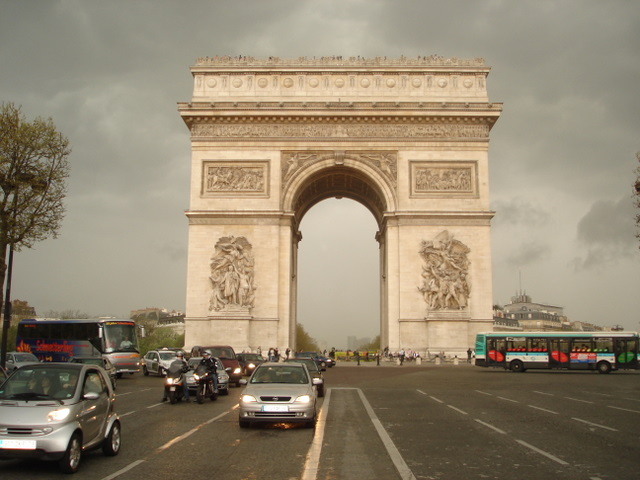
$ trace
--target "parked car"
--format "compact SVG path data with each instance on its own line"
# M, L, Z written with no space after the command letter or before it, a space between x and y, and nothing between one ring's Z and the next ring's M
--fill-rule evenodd
M58 461L60 469L66 473L73 473L78 470L83 453L88 450L101 447L105 455L112 456L119 454L121 443L120 419L114 409L115 395L105 370L94 365L68 362L51 362L24 366L14 371L0 387L0 458L30 458Z
M316 352L296 352L294 358L312 358L317 364L321 371L325 371L327 366L325 360Z
M38 359L34 354L27 352L7 352L6 357L6 366L8 373L11 373L12 371L25 365L31 365L35 364L40 363Z
M103 367L107 373L111 381L112 386L114 390L116 390L117 374L117 370L110 360L106 357L94 356L75 356L71 357L69 361L73 363L82 363L96 365Z
M314 386L320 385L320 379L311 377L305 365L298 363L282 363L268 362L259 365L249 380L242 379L241 384L247 385L240 398L239 407L239 424L240 428L246 428L257 422L283 423L303 422L307 427L314 428L316 420L316 410L317 394Z
M224 366L219 358L214 358L216 363L218 382L218 391L219 395L229 395L229 376L224 367ZM197 392L197 384L193 375L196 367L202 359L202 357L191 357L188 362L190 369L185 375L185 380L191 394Z
M241 353L236 355L237 359L242 370L243 375L250 376L258 365L259 365L265 361L261 354L253 353Z
M239 382L242 377L242 370L237 359L234 349L230 346L226 345L215 345L213 346L195 346L191 349L191 353L190 357L201 357L204 350L208 350L213 357L219 358L222 362L230 378L229 381L237 386L241 386Z
M336 363L334 359L321 354L318 354L319 358L325 362L327 368L330 368L336 365Z
M142 360L142 364L143 374L146 376L153 374L163 377L165 376L169 366L176 358L178 350L175 350L166 348L161 350L151 350L146 353Z
M325 389L324 384L324 378L322 373L314 359L310 358L290 358L286 360L285 359L285 363L295 363L295 362L304 364L307 368L311 376L315 378L319 378L322 382L316 386L317 393L318 397L324 397L324 393Z

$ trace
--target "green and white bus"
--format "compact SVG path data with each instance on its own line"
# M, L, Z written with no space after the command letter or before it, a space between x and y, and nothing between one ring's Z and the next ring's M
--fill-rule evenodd
M476 354L475 365L483 367L500 367L516 372L523 372L527 369L561 369L596 370L600 373L606 374L614 370L639 370L639 334L634 332L496 332L494 333L477 333L475 348Z

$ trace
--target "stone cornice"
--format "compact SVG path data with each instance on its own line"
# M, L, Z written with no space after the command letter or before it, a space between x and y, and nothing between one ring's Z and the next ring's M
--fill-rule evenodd
M252 67L273 69L284 68L310 67L329 68L365 68L369 70L379 67L407 68L414 67L422 68L427 67L485 67L483 58L466 59L448 58L437 55L432 55L413 58L402 56L395 58L379 57L367 58L358 56L354 57L333 56L311 57L283 58L273 56L261 59L249 56L231 56L197 57L195 66L204 67L238 67L245 69Z

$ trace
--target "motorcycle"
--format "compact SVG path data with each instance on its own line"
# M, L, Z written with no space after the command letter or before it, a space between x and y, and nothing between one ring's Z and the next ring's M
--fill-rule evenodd
M185 368L183 367L175 367L172 364L167 371L165 379L165 392L171 404L174 404L182 400L184 396L183 387Z
M214 384L211 372L203 365L199 365L194 372L194 378L197 383L197 389L196 398L198 403L202 404L205 398L209 398L213 401L217 400L218 394L217 389L214 388Z

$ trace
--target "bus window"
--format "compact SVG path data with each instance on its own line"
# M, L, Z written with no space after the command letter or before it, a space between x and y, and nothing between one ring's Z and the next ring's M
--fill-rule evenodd
M595 353L609 353L613 352L613 339L608 337L604 338L600 337L601 338L595 338L594 341Z
M507 344L507 352L522 352L526 351L526 338L522 337L512 338L508 339Z
M593 351L591 342L592 338L582 338L578 337L572 339L571 352L574 353L587 353Z
M547 346L547 338L539 338L533 337L528 339L527 351L532 352L547 352L548 347Z

